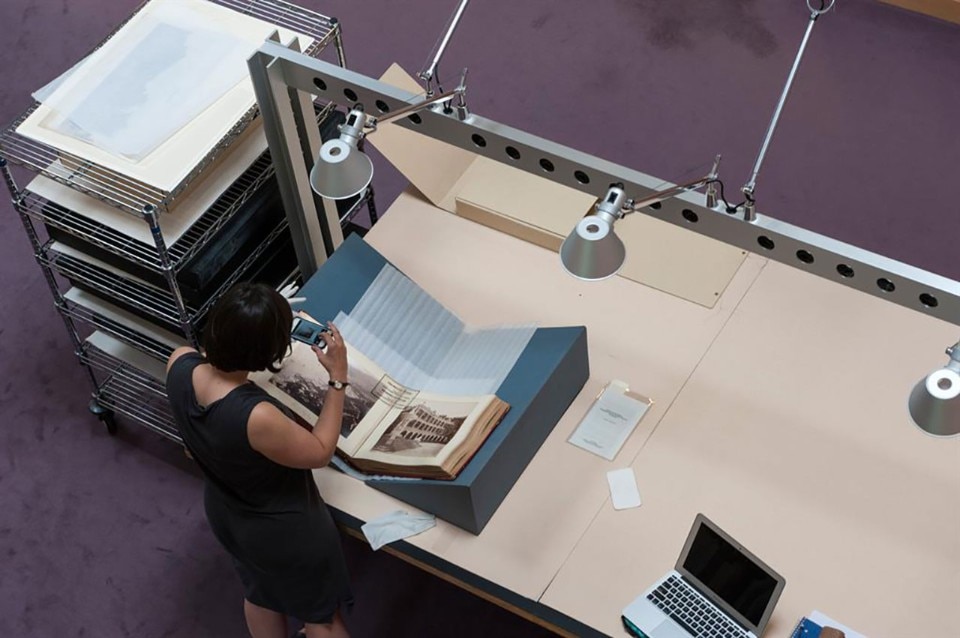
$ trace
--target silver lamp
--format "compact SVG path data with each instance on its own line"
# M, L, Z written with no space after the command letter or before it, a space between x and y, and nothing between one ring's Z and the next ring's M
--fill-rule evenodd
M715 184L718 180L718 169L721 156L717 155L710 173L694 181L657 192L641 200L627 199L621 184L611 186L602 200L596 203L592 212L581 220L561 245L559 253L564 269L573 276L586 281L596 281L605 279L617 273L625 261L626 251L623 243L613 230L615 222L631 213L674 196L685 191L707 185L707 205L712 208L716 205L716 195Z
M946 350L951 359L946 366L931 373L917 383L910 395L908 402L909 411L915 423L924 431L934 436L954 436L960 433L960 342Z
M368 156L358 149L358 145L364 134L363 129L366 117L362 110L354 108L349 113L345 122L339 128L340 134L339 138L326 141L321 147L315 164L310 173L309 179L312 189L321 196L336 200L352 197L364 191L370 184L373 174L373 165Z
M375 131L377 124L408 116L425 108L449 102L456 96L455 112L458 120L467 121L470 116L465 100L465 87L466 69L462 72L459 86L452 91L436 93L434 84L440 85L436 75L440 60L461 18L469 0L461 0L436 48L429 66L418 74L425 85L425 98L421 101L386 114L379 118L368 118L361 107L355 107L350 111L344 124L340 125L340 139L329 140L322 145L309 179L312 189L322 197L335 200L350 198L364 191L370 184L373 174L373 164L360 148L360 143L365 135Z
M373 163L359 147L361 140L367 135L375 131L378 124L405 117L431 106L443 103L464 95L466 89L463 78L457 88L425 99L388 113L379 118L368 117L360 106L354 107L349 113L346 120L339 128L340 138L329 140L322 145L309 177L311 187L320 196L334 200L352 197L364 191L370 184L373 174Z
M591 281L602 280L614 275L621 267L624 262L626 254L624 245L614 231L614 224L621 216L621 211L626 197L623 189L615 186L610 188L605 198L597 203L593 213L580 220L574 230L563 242L560 249L561 262L568 273L580 279Z

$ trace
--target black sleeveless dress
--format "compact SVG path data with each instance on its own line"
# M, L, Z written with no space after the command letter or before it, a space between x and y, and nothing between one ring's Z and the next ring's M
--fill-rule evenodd
M175 421L186 446L205 475L205 512L216 538L231 555L244 586L246 599L257 605L311 623L330 623L338 607L351 605L352 597L338 531L309 471L289 468L273 462L252 448L247 437L247 423L252 409L263 400L286 409L252 382L234 389L221 399L204 408L197 403L192 381L193 369L205 361L199 353L189 353L177 358L167 376L167 390Z

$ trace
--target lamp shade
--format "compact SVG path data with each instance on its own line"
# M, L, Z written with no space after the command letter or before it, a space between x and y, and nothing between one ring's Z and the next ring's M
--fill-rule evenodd
M344 199L357 195L366 189L372 180L373 168L371 160L354 146L340 139L332 139L324 143L321 147L317 161L310 173L309 182L314 191L323 197L334 199Z
M612 223L605 218L595 215L590 215L581 219L573 231L563 242L560 249L560 255L563 266L570 274L580 279L593 281L605 279L615 274L625 261L625 248L622 242L614 232Z
M960 433L960 374L951 368L943 368L932 373L920 381L914 388L909 398L908 405L911 416L917 425L927 433L938 436L952 436Z

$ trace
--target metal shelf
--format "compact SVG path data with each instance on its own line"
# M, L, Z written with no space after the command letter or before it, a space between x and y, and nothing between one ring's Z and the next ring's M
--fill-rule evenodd
M75 282L83 284L111 298L120 300L129 307L157 318L177 330L181 329L177 301L171 292L107 269L95 264L54 250L48 241L38 257L42 264L52 268L65 277ZM199 323L219 296L242 277L249 268L270 246L274 240L287 231L287 222L284 218L267 236L255 250L251 251L243 262L201 306L185 305L191 324Z
M99 313L75 304L67 304L60 310L73 319L83 322L115 338L145 354L153 357L160 361L166 361L174 349L170 344L156 340L132 328L128 325Z
M159 274L163 273L162 261L155 245L138 241L108 226L59 205L31 192L27 186L16 205L25 213L46 224ZM259 187L275 176L275 169L268 149L257 158L243 174L227 188L211 207L201 215L178 240L168 247L169 259L175 273L201 249L209 239L229 222L233 216L253 195ZM328 118L336 106L332 103L317 110L318 126Z
M161 260L155 245L144 243L68 209L24 189L22 198L18 204L24 213L42 222L138 265L149 269L159 274L163 272ZM262 184L274 176L275 171L268 151L263 153L179 239L167 249L171 263L176 272L217 232L222 228Z
M174 422L167 398L164 382L154 378L141 370L89 344L85 345L79 358L92 369L98 371L102 377L94 396L100 405L132 419L151 430L177 442L182 442Z
M17 164L107 203L125 212L142 218L145 206L153 205L161 214L173 206L178 196L215 160L236 140L259 114L258 106L253 105L198 164L178 186L167 192L97 164L18 134L16 130L40 105L35 102L0 134L0 155L12 163ZM214 3L310 37L314 41L304 53L317 58L331 41L335 42L341 64L344 63L338 22L334 19L280 0L207 0ZM66 173L49 170L56 159L68 169ZM111 38L123 24L93 49L96 50Z
M0 174L6 184L61 317L94 388L91 410L115 433L111 412L123 415L165 437L181 443L165 392L163 363L179 343L196 345L197 331L213 304L228 288L246 276L253 276L261 259L282 246L281 236L289 232L285 218L236 266L212 294L194 304L184 303L177 277L190 262L276 172L267 149L206 210L191 211L199 217L174 243L166 245L155 215L143 212L147 206L154 206L159 215L167 214L192 182L216 168L212 165L260 114L256 105L250 108L181 183L168 192L18 134L15 129L40 106L35 102L0 134ZM16 164L102 201L147 223L156 242L145 243L25 189L19 190L7 163ZM338 21L282 0L207 0L308 37L314 41L304 53L317 58L330 43L335 44L339 65L346 66ZM81 241L80 246L108 261L123 260L119 268L76 248L59 244L38 234L38 222ZM341 224L351 219L366 203L373 221L377 218L371 188L341 217ZM328 120L336 104L316 105L318 125ZM77 287L63 294L54 272L74 282ZM93 49L99 48L121 29L126 21ZM159 285L155 274L162 275L165 286Z

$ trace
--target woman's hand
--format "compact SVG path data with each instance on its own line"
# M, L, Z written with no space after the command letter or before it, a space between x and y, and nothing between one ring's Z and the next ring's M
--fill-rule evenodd
M323 336L327 346L325 351L316 345L312 348L320 364L328 371L331 380L342 381L346 382L348 373L347 350L338 328L330 321L328 324L329 332Z

